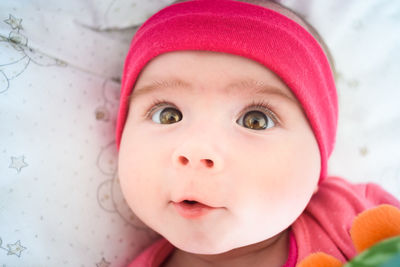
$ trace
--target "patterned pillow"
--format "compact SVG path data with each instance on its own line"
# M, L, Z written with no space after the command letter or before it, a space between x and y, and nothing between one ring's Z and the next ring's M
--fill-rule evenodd
M121 194L116 172L117 156L114 138L115 117L118 105L120 78L124 57L136 27L148 16L173 1L97 0L44 1L39 0L23 1L2 0L0 5L0 263L5 266L124 266L157 236L131 213ZM303 14L320 32L334 55L338 72L337 81L340 99L340 111L339 128L336 148L331 158L329 174L342 176L354 182L374 181L380 184L388 191L400 198L400 142L399 89L400 35L398 34L400 1L346 1L346 5L339 1L281 0L281 2Z

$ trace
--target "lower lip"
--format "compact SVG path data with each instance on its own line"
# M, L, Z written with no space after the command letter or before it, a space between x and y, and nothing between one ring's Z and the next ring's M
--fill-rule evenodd
M213 210L217 209L200 203L190 204L183 202L178 202L180 203L173 202L175 208L180 215L185 218L190 219L195 219L204 216Z

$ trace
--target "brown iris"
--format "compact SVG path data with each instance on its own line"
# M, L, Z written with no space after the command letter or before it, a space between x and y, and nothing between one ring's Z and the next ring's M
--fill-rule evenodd
M243 120L243 123L246 128L250 128L255 130L259 130L266 129L268 124L268 120L264 113L257 111L252 111L247 113L246 113Z
M161 124L170 124L175 123L181 120L182 118L182 114L180 111L173 108L165 108L160 114L160 120Z

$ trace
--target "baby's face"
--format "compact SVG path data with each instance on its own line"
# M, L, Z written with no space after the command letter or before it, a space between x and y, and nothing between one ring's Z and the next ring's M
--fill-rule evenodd
M206 52L182 51L164 54L155 58L143 70L136 83L119 151L119 178L124 195L133 211L149 226L169 240L173 245L187 252L206 254L216 254L271 238L289 227L305 208L317 186L320 172L320 156L317 143L300 105L289 89L277 76L262 65L249 59L229 54ZM194 208L182 209L184 199L197 201L215 208L211 209ZM162 88L149 89L154 81L160 81ZM173 86L162 81L181 80ZM258 103L269 103L270 108L264 107ZM155 106L159 100L164 104Z

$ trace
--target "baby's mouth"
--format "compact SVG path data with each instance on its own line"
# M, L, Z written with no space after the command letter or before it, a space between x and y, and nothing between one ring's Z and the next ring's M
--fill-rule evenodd
M207 208L213 208L209 206L200 202L193 200L184 200L176 204L182 205L181 206L189 209L193 209L197 207L197 208L202 207Z
M197 201L193 200L182 200L184 201L177 202L173 202L173 204L177 212L183 217L189 219L194 219L199 218L205 215L211 211L217 209L209 206Z
M186 204L194 204L199 203L199 202L191 200L184 200L183 202Z

